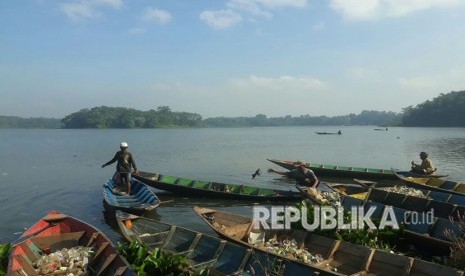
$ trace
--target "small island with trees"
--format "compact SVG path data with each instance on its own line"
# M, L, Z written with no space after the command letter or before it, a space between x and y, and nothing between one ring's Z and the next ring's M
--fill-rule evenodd
M432 100L413 106L405 107L401 113L381 111L372 111L364 110L359 115L351 114L331 117L303 115L294 117L289 115L278 117L271 117L261 114L251 117L216 117L203 119L200 114L185 112L176 112L171 110L169 106L160 106L155 109L144 111L121 107L108 107L104 106L82 109L61 119L47 118L23 118L11 116L0 116L0 128L53 128L76 129L87 128L98 129L121 128L185 128L190 127L194 128L209 127L252 127L275 126L319 126L364 125L422 127L465 127L465 91L458 91L440 95Z

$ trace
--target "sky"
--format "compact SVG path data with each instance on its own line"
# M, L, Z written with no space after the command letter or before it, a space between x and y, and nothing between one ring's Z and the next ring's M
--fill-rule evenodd
M132 108L145 111L168 105L172 111L199 113L204 118L224 116L229 117L264 115L271 117L291 115L329 116L344 115L369 110L401 112L403 108L416 105L452 91L465 91L465 0L177 0L0 0L0 116L61 118L85 108L104 106Z

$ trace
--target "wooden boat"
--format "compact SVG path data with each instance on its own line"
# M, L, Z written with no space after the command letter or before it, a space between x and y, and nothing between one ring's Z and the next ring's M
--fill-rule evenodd
M428 212L433 210L434 216L447 219L451 217L456 220L458 220L460 214L465 214L465 195L453 195L442 192L414 188L416 193L413 193L409 195L397 193L390 187L375 187L371 188L349 184L329 184L332 190L342 195L345 195L368 201L384 204L406 209L411 211L422 212Z
M156 195L145 185L141 182L133 179L131 182L131 195L121 194L118 187L113 179L109 179L107 183L103 185L103 197L106 204L112 208L116 210L117 209L132 213L136 213L139 214L143 212L152 210L156 208L160 203L160 201Z
M95 253L89 257L87 270L90 275L120 275L127 276L136 274L131 269L125 258L118 254L112 243L107 236L89 224L67 215L54 211L52 211L44 217L22 234L22 236L14 243L10 253L8 268L8 275L39 275L37 271L33 268L33 263L37 261L43 256L65 248L70 248L78 246L92 247ZM65 271L58 271L52 275L68 275L68 273L77 273L76 268L72 268Z
M430 177L425 176L421 177L411 177L411 176L399 173L396 173L396 176L404 182L408 186L424 189L443 192L451 194L460 195L465 195L465 184L463 183Z
M190 196L196 196L229 199L234 199L260 201L282 201L299 200L302 198L299 192L288 190L279 190L267 188L262 188L250 186L234 184L227 184L215 182L195 180L147 172L140 172L139 175L133 175L133 177L150 186L159 189Z
M400 171L393 169L366 168L358 167L353 167L332 165L312 163L306 163L306 167L314 171L317 176L347 177L348 178L376 179L398 179L395 173L415 177L420 177L425 175L416 174L411 172L404 171ZM272 159L266 159L269 161L277 165L287 169L291 170L295 168L295 161ZM427 176L431 177L445 177L448 175L439 175L436 174Z
M433 217L419 210L426 209L426 203L419 198L410 196L406 199L404 195L396 193L390 193L391 197L385 199L386 203L382 203L373 201L375 194L368 200L364 200L353 196L341 195L340 205L347 211L351 211L351 207L361 207L366 211L370 208L375 208L370 218L375 219L381 219L384 212L392 211L398 224L402 224L405 226L404 235L409 238L411 243L418 247L439 253L448 255L450 252L451 241L445 233L445 229L449 231L454 235L458 237L465 237L464 233L462 232L457 223L445 218ZM312 194L308 192L309 187L298 187L302 194L315 203ZM319 188L331 190L332 188L325 183L321 183Z
M343 133L333 132L335 133L331 132L316 132L317 134L322 135L340 135Z
M313 273L320 270L303 265L290 262L282 258L270 256L249 248L214 237L184 228L172 225L148 218L141 217L118 211L115 216L122 234L128 241L138 241L146 243L150 251L158 247L164 252L178 255L179 254L185 255L188 263L193 271L199 271L205 268L209 268L209 275L266 275L266 272L278 265L284 275L314 275ZM328 273L320 275L333 275Z
M302 253L303 249L313 255L320 255L324 260L316 264L307 264L288 254L284 255L290 262L299 263L309 266L319 268L331 273L337 273L341 275L435 275L464 275L461 271L448 267L405 256L389 253L354 244L317 235L310 232L298 230L273 230L253 229L254 221L250 218L206 208L193 207L196 213L221 237L237 243L244 246L248 246L274 256L273 249L266 245L269 240L284 241L295 240L297 247Z

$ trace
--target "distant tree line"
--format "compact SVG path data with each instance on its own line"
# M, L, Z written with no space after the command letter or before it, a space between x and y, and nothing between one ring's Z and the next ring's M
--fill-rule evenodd
M60 119L46 118L24 118L13 116L0 116L0 128L41 128L48 129L61 128L62 124Z
M62 119L63 128L144 128L179 127L201 127L203 124L201 115L193 113L181 112L172 112L168 106L159 106L156 110L142 111L120 107L109 107L104 106L100 107L95 107L91 109L83 109L77 112L71 114Z
M272 126L308 126L312 125L319 126L359 125L402 126L455 127L465 127L465 91L444 94L413 107L404 108L402 113L363 110L359 115L353 114L332 117L303 115L294 117L289 115L280 117L268 117L262 113L252 117L216 117L204 119L200 114L184 112L174 112L167 106L160 106L154 110L144 111L120 107L108 107L104 106L81 110L71 114L62 119L38 118L24 118L8 116L0 116L0 128L156 128L179 127L249 127Z
M282 117L273 117L267 118L267 116L263 114L259 114L254 117L232 117L234 118L222 117L208 118L204 120L204 125L207 127L240 127L247 126L251 127L262 126L307 126L311 125L320 126L327 125L331 126L350 125L373 125L392 126L399 125L402 119L400 114L392 112L368 111L364 110L359 115L353 114L332 117L322 116L316 116L304 115L293 117L289 115Z
M436 127L465 127L465 91L461 91L455 92L453 91L447 94L440 93L440 96L422 103L414 107L410 106L403 109L402 125L407 126Z

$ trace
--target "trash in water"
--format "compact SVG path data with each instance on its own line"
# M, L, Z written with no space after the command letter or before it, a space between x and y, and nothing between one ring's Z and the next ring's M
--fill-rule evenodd
M89 258L94 252L92 247L77 246L70 248L64 248L53 253L48 254L43 256L34 263L33 265L38 274L49 274L56 273L60 272L60 276L62 272L70 273L74 275L86 275Z

